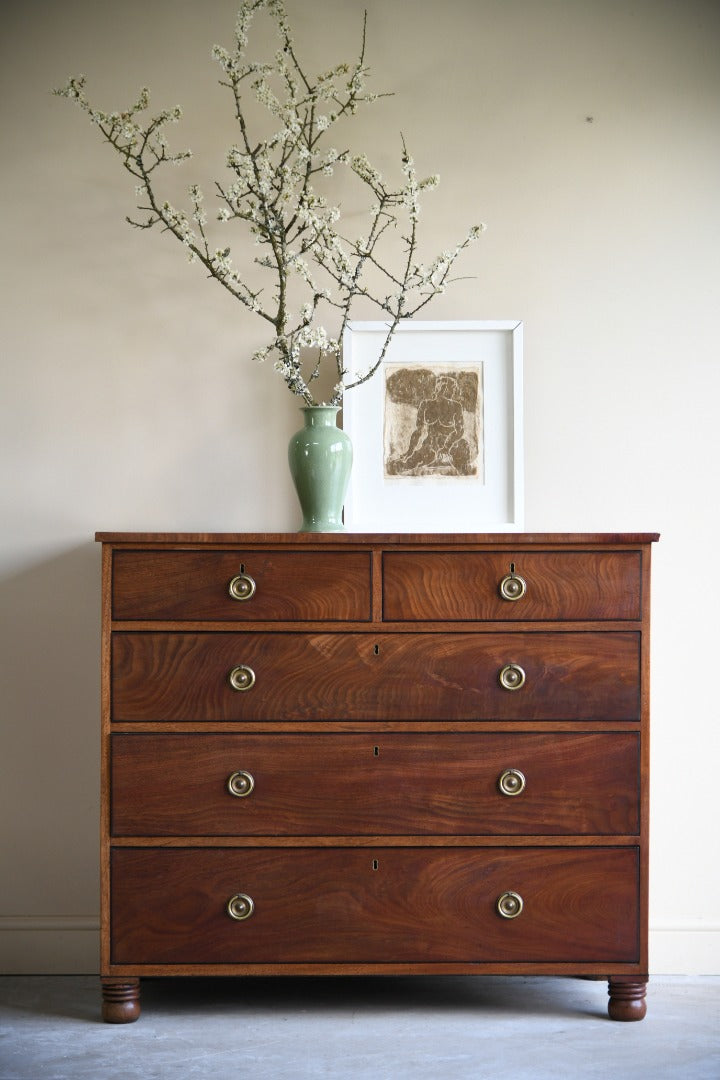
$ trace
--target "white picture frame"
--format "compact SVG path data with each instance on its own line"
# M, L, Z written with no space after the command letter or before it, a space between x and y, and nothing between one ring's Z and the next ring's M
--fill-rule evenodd
M523 528L522 321L409 321L399 324L379 368L369 380L346 393L343 404L343 427L352 439L354 457L343 522L348 531L359 533L468 533L517 531ZM371 368L381 354L387 333L385 322L350 322L342 339L347 384Z

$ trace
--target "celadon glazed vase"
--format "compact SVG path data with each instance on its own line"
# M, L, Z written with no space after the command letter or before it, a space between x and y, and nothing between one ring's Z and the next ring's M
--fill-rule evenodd
M335 532L344 531L342 512L352 465L352 444L349 436L336 426L339 407L322 405L303 407L304 425L290 440L288 454L290 470L303 514L300 532Z

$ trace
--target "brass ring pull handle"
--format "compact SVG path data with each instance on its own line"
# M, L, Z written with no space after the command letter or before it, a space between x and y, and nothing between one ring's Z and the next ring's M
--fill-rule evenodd
M251 794L254 789L255 783L253 776L249 772L242 770L231 773L227 781L227 789L230 794L241 799Z
M519 894L513 891L506 891L499 896L496 902L496 909L499 915L506 919L513 919L518 917L521 913L523 909L523 899Z
M519 769L511 768L505 770L498 779L498 787L501 793L506 796L513 797L521 794L525 788L526 784L526 779L523 773Z
M230 672L228 678L230 684L234 691L248 691L255 685L255 673L248 665L239 665Z
M499 673L499 680L500 684L505 690L512 691L518 690L525 684L526 678L524 669L519 664L511 663L504 666Z
M228 900L226 910L229 916L238 921L243 921L251 917L254 911L254 903L251 897L243 893L237 893Z
M228 586L228 591L229 595L233 600L240 601L246 601L251 599L255 593L256 589L256 583L252 577L248 574L243 572L232 578Z
M500 595L504 600L511 601L518 601L527 593L527 584L524 578L517 574L513 570L500 581L499 588Z

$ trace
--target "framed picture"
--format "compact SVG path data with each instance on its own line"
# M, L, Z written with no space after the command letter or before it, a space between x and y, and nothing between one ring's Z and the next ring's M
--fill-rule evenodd
M351 532L501 532L522 529L523 503L522 384L522 322L513 321L470 321L436 322L408 321L398 326L379 368L369 380L344 395L343 427L353 441L354 460L345 508L345 526ZM384 322L351 322L344 335L343 354L349 382L369 371L381 355L388 331Z

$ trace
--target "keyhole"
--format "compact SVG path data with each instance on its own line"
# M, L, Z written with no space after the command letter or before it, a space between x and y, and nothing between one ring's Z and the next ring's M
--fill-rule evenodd
M244 574L245 572L245 565L246 564L242 563L240 565L240 574Z
M379 867L379 864L377 859L373 859L372 863L372 867L373 871L377 871Z
M379 646L380 645L376 644L374 646L374 655L379 655Z
M373 749L373 753L375 757L379 757L379 746L375 745Z
M511 575L515 575L515 563L511 561L510 567L510 571Z

